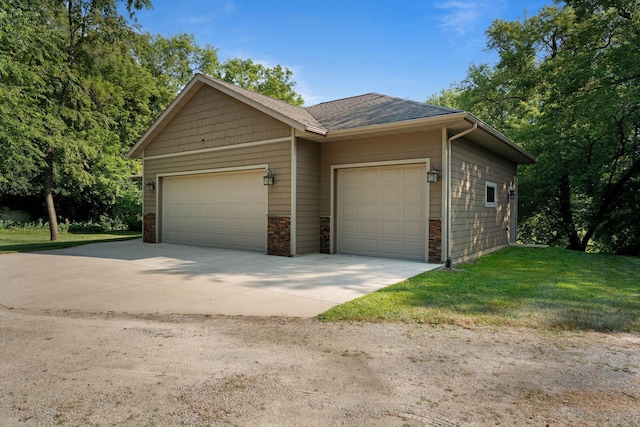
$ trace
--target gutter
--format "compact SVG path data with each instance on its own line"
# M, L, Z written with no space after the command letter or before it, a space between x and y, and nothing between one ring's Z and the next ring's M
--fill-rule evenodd
M328 133L327 129L326 129L311 125L306 125L304 129L306 131L324 136Z
M452 269L451 250L451 241L452 229L451 225L452 219L451 207L452 203L451 176L451 170L452 166L451 157L451 146L453 141L466 135L474 131L478 128L478 123L474 122L472 127L450 137L447 140L445 155L446 159L445 183L446 197L446 215L444 216L446 221L445 256L447 268Z

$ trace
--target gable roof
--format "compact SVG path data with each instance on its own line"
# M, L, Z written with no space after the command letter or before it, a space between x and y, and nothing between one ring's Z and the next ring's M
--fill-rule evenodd
M265 109L288 119L301 126L293 126L293 127L323 135L328 131L307 109L303 108L245 89L224 81L215 79L211 77L199 74L202 78L209 80L212 86L234 97L249 104L257 104L253 106L264 112L269 113Z
M464 124L478 125L478 142L490 149L508 157L519 163L536 163L536 159L512 141L468 112L374 93L336 100L322 103L306 108L295 106L202 74L197 74L129 151L128 157L142 157L145 148L202 86L207 85L293 127L298 132L308 138L318 141L350 137L367 133L398 132L423 129L448 128L459 131ZM466 137L472 140L474 131Z
M462 113L463 111L432 105L417 102L374 93L362 95L318 104L305 109L327 128L331 130L342 130L418 119L438 116L455 113Z

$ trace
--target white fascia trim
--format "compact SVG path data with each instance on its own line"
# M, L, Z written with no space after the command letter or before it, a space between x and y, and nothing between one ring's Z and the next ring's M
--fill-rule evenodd
M154 122L149 128L137 142L129 151L126 155L130 158L146 140L164 120L171 112L175 108L191 89L195 85L202 80L196 77L191 80L183 89L178 95L169 105L164 111Z
M289 142L291 137L280 137L282 138L277 138L266 140L255 141L251 142L238 144L221 146L187 151L183 152L172 153L149 156L142 157L148 160L166 158L198 154L219 151L251 147L260 145L267 144L282 142Z
M263 104L246 97L224 86L217 84L217 82L200 74L196 76L201 79L211 86L227 95L256 109L300 131L304 131L308 130L314 133L320 133L321 130L311 126L306 126L299 122L266 106Z
M538 162L537 158L529 153L525 150L519 146L513 141L504 135L494 128L472 114L468 112L468 118L470 122L476 124L483 130L501 141L514 150L534 163Z

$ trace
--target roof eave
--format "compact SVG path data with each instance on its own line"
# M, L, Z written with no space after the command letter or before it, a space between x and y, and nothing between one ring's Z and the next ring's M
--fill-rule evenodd
M207 81L209 85L231 97L252 107L300 131L308 131L313 133L317 133L322 135L326 134L326 129L319 128L314 126L304 124L268 107L265 105L251 99L220 84L216 81L207 77L206 75L199 74L196 76L200 76Z
M156 130L160 127L167 117L171 115L176 107L182 103L183 99L189 95L194 87L203 81L196 75L182 90L178 95L155 121L130 150L127 154L128 157L133 158L142 158L144 148L148 145L150 136L154 134Z
M264 113L288 125L301 132L308 132L324 136L328 131L323 128L311 125L306 125L245 96L230 89L203 74L197 74L192 79L152 125L131 149L127 155L132 158L142 158L144 150L151 141L150 138L161 127L165 120L173 114L173 110L179 106L186 97L190 97L192 91L195 92L194 87L199 85L198 89L205 84L231 97Z
M470 113L467 113L467 120L472 123L476 123L480 129L486 132L492 136L498 139L505 144L511 149L517 152L517 157L521 157L518 163L523 164L534 164L538 162L537 158L529 153L510 139L477 117Z
M423 118L413 119L388 123L364 126L354 128L334 130L329 130L326 134L326 140L339 139L369 134L382 133L399 130L408 130L427 126L444 127L449 123L459 121L465 118L467 114L465 111L458 113L453 113Z

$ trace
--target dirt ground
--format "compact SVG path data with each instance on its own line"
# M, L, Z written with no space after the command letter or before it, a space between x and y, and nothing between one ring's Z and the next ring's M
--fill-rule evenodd
M470 328L396 324L329 324L307 319L191 316L138 316L102 313L44 312L1 309L0 314L0 418L2 425L191 426L222 425L345 426L598 425L640 426L640 335L547 332L510 328Z

